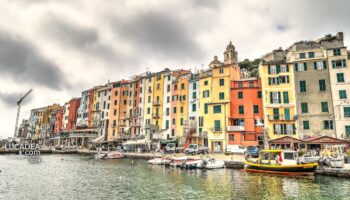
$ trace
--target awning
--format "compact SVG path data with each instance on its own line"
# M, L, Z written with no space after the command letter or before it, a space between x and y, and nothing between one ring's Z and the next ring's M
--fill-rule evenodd
M174 143L178 143L178 139L175 139L171 140L164 140L160 141L160 144L165 144Z
M102 142L104 140L104 136L100 136L102 137L99 137L91 141L94 143Z

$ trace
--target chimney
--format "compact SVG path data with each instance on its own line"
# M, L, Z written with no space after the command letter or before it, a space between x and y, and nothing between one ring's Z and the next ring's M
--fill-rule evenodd
M338 32L336 36L337 39L343 41L344 37L343 39L344 35L343 37L343 32Z

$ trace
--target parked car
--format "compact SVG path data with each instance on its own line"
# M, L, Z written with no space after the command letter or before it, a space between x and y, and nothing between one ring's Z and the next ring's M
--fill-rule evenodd
M244 154L246 153L246 149L241 145L229 145L228 144L226 153L229 154Z
M175 143L168 143L164 148L164 153L178 153L183 151L183 147L176 147Z
M247 154L251 155L253 157L259 157L260 147L258 146L248 146L247 149Z
M202 147L196 144L190 144L184 151L185 154L193 154L191 155L200 154L208 154L209 152L209 151L208 147Z

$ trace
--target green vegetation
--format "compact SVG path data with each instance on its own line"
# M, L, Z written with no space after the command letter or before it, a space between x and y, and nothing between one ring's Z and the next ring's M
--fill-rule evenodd
M238 63L241 69L246 69L250 72L252 77L258 77L258 67L261 60L259 59L255 59L252 61L248 60L250 59L246 59L243 61Z

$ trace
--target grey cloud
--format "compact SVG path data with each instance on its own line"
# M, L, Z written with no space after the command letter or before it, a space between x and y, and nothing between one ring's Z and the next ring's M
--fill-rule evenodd
M138 53L164 58L190 59L199 59L202 55L201 49L195 40L195 36L189 27L179 19L172 16L168 13L152 12L145 12L121 19L114 19L113 22L114 31L119 37L124 39L133 46Z
M0 101L2 101L6 106L13 107L17 105L16 103L19 98L20 98L20 94L12 93L6 93L0 92ZM24 105L31 102L32 101L32 97L30 95L26 97L23 101L23 103Z
M64 75L57 65L49 60L42 56L36 48L29 43L23 40L2 32L0 35L0 66L1 76L9 77L15 81L17 81L20 83L32 83L46 87L51 88L49 89L59 90L69 85L64 76Z

